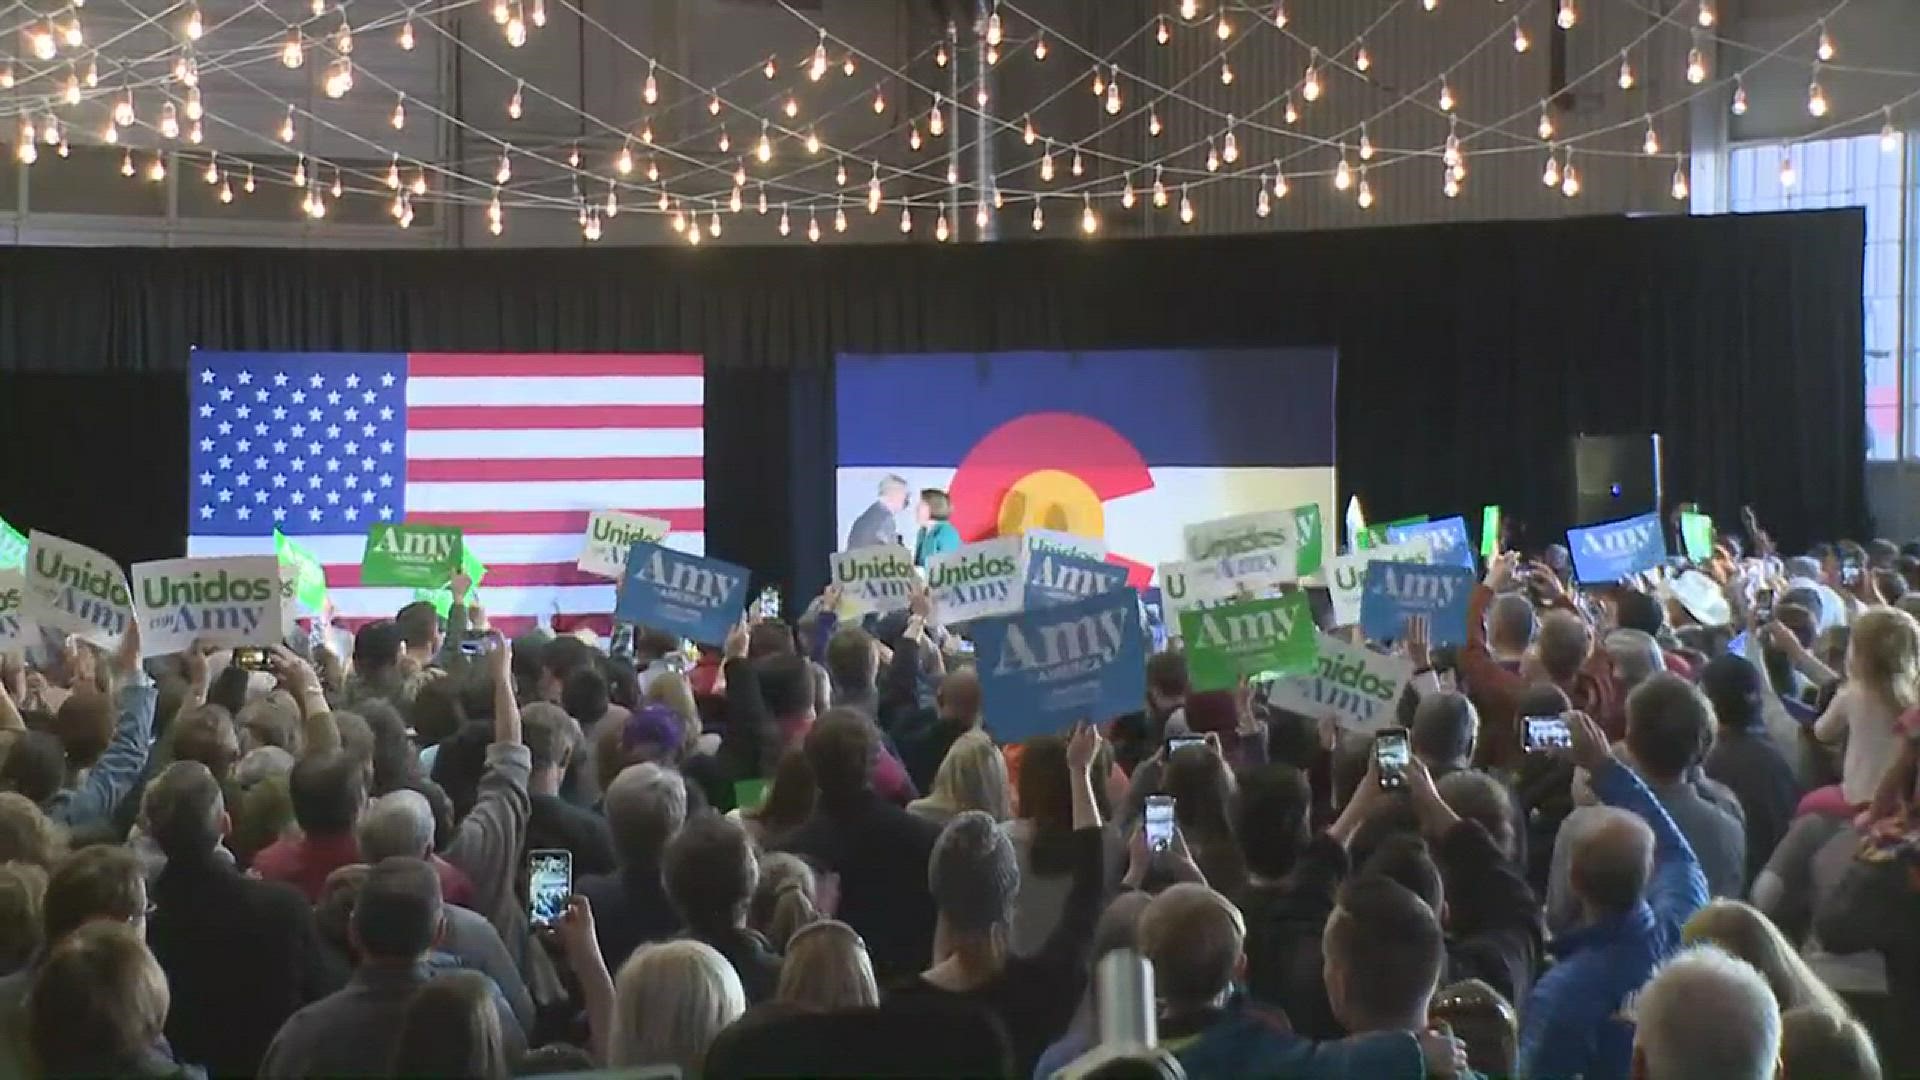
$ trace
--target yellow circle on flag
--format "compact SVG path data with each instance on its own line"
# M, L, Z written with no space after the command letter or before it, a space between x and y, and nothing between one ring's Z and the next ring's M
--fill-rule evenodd
M1104 507L1098 494L1081 478L1065 471L1047 469L1029 473L1016 482L1001 500L998 515L998 531L1002 535L1038 528L1067 532L1091 538L1104 536Z

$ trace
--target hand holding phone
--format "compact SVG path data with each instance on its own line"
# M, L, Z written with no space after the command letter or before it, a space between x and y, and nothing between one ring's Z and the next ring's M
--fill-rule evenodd
M1152 795L1147 798L1144 811L1144 829L1146 843L1149 851L1156 854L1168 851L1172 844L1175 821L1175 801L1173 797L1164 795Z
M553 926L567 910L569 898L573 891L572 852L562 849L536 849L528 853L528 908L530 922L535 928Z
M1564 718L1558 714L1526 716L1523 721L1523 749L1529 753L1551 752L1570 748L1572 744L1571 732Z
M1394 791L1404 790L1407 786L1406 774L1411 758L1410 746L1407 729L1398 727L1382 728L1375 736L1373 750L1380 786L1383 790Z

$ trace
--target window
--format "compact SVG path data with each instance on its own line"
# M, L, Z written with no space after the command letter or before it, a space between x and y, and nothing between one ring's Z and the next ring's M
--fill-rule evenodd
M1860 206L1867 212L1863 295L1867 441L1870 461L1920 455L1920 399L1920 345L1906 331L1920 308L1905 291L1907 259L1920 253L1920 244L1907 244L1907 201L1916 195L1908 190L1908 155L1904 137L1897 135L1889 146L1877 134L1783 145L1773 144L1733 147L1728 154L1728 209L1736 213ZM1790 160L1795 181L1784 185L1783 162ZM1910 413L1902 424L1903 376Z

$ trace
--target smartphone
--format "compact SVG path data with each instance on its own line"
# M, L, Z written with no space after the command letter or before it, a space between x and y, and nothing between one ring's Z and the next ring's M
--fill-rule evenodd
M1189 746L1203 746L1207 743L1204 735L1169 736L1166 741L1166 753L1169 757L1179 750Z
M562 849L535 849L528 853L529 918L534 927L552 926L564 913L573 890L572 852Z
M1379 774L1379 783L1383 789L1392 791L1403 790L1407 785L1406 770L1410 762L1410 747L1407 729L1398 727L1383 728L1375 735L1373 751Z
M1523 719L1523 749L1529 753L1544 752L1571 747L1570 730L1564 718L1557 714L1528 716Z
M1852 587L1859 583L1861 576L1861 566L1855 562L1849 561L1842 564L1840 574L1840 579L1843 586Z
M1156 853L1168 850L1172 842L1175 819L1175 801L1173 797L1164 795L1152 795L1147 798L1144 810L1144 825L1145 837L1149 850Z
M759 618L769 620L776 620L780 617L782 604L780 592L776 586L769 585L761 591L755 601L755 612Z
M248 671L271 671L271 658L265 649L257 647L235 647L232 651L232 665Z

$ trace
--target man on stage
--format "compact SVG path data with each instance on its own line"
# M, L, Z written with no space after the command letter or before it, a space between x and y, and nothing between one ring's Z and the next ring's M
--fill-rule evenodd
M857 548L882 545L898 545L902 543L896 516L904 510L908 496L908 486L905 478L890 473L880 482L876 501L858 516L851 527L846 546L849 550Z

